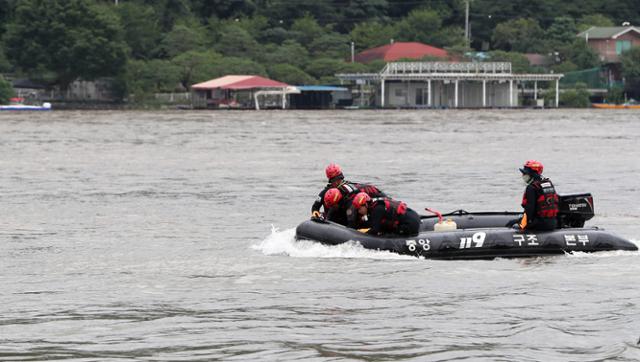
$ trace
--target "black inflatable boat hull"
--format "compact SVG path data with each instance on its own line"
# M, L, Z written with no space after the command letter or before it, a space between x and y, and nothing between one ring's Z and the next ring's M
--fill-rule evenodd
M314 219L303 222L296 228L296 239L317 241L326 244L335 245L350 241L357 242L367 249L380 250L432 259L481 259L543 256L573 252L592 252L616 250L635 251L639 249L635 244L605 230L596 228L568 228L545 232L522 232L504 227L517 213L467 213L453 217L461 228L453 231L439 232L433 231L433 225L437 220L430 217L423 218L421 232L416 237L389 237L368 235L332 222Z

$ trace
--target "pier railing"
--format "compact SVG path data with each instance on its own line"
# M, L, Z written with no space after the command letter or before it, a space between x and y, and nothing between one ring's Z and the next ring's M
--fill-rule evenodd
M387 74L391 75L400 74L412 74L435 73L469 73L484 74L488 73L493 74L511 74L511 62L462 62L458 63L450 62L393 62L386 65L380 74Z

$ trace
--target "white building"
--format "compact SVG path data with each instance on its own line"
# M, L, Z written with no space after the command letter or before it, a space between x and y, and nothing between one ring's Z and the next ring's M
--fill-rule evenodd
M372 105L380 107L403 107L452 108L519 107L519 90L528 86L535 100L539 99L538 82L553 82L555 87L555 104L557 108L559 91L558 84L562 74L515 74L511 72L511 63L503 62L390 62L378 73L336 74L341 81L355 82L363 90L363 84L375 86L375 98Z

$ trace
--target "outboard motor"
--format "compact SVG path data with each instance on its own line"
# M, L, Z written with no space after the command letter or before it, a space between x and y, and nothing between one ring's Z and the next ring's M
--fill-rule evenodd
M590 193L584 193L582 194L559 195L559 204L558 223L560 228L572 228L583 227L586 221L594 217L594 207L593 198Z

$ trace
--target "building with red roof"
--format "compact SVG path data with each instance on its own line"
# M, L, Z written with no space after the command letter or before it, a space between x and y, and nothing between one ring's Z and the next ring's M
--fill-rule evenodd
M289 86L288 84L280 82L256 75L229 75L214 79L204 82L192 85L191 89L198 90L209 90L218 89L233 90L256 89L285 88Z
M254 101L254 95L259 92L273 94L282 94L283 99L282 103L284 108L284 98L286 94L290 92L291 85L256 75L229 75L192 85L191 87L193 94L193 103L194 107L201 108L213 107L214 108L252 108ZM255 101L257 104L257 97Z
M443 49L417 42L395 42L386 45L366 50L355 55L355 61L362 63L367 63L376 60L382 60L386 62L396 61L402 59L422 59L426 57L440 58L444 59L448 57L448 53Z

